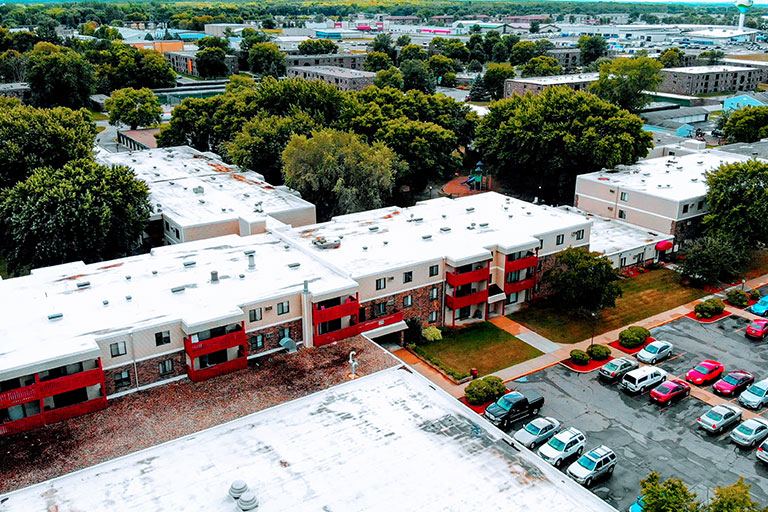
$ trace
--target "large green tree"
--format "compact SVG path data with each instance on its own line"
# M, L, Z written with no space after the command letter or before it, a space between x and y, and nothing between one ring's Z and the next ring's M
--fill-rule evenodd
M750 259L750 252L744 242L731 234L720 231L716 231L711 234L697 239L686 247L685 253L686 257L680 264L681 275L695 283L710 285L720 282L730 283L740 276Z
M427 52L419 45L409 44L401 49L398 57L401 64L406 61L411 60L426 60L428 56Z
M564 201L572 200L576 175L633 162L646 155L652 144L652 135L642 129L643 123L641 119L589 93L560 86L548 88L538 95L514 96L491 104L489 113L483 118L478 129L475 145L479 150L486 165L501 178L521 189L551 200Z
M509 61L514 66L523 64L529 61L533 58L537 56L538 53L537 48L535 43L531 41L520 41L512 47L509 53Z
M377 72L388 69L394 64L387 54L380 52L369 52L366 57L363 67L364 71Z
M545 272L542 279L544 285L548 287L554 301L567 311L585 313L597 313L603 309L613 307L617 298L621 297L622 291L618 283L619 277L617 272L608 259L581 247L570 247L556 255L553 267Z
M400 90L403 88L403 74L397 67L391 66L387 69L378 71L374 80L374 85L381 89L388 87Z
M752 107L748 106L731 112L724 128L725 136L730 139L741 142L755 142L764 138L768 137L768 106L762 106Z
M0 81L9 82L19 82L23 81L24 77L25 60L22 54L15 50L8 50L0 54Z
M161 122L162 109L155 94L149 88L138 89L127 88L114 91L105 104L106 109L109 113L109 123L115 125L122 123L127 124L133 131L139 126L148 126Z
M241 70L246 70L250 69L249 64L249 54L251 49L255 44L262 43L266 43L270 42L270 38L264 32L258 31L252 28L244 28L241 33L240 51L238 55L239 65Z
M533 58L520 67L521 75L523 77L529 77L552 76L562 74L562 68L555 58L546 56L541 56Z
M199 75L204 78L222 77L228 75L229 71L226 61L226 52L217 46L211 46L197 52L195 56L195 64Z
M26 55L25 77L30 86L32 103L41 107L63 106L73 108L79 108L87 105L94 86L94 73L93 66L81 55L69 49L42 42L35 45L34 49Z
M514 66L508 63L489 63L487 66L486 71L483 77L485 87L490 94L491 98L496 99L500 99L504 97L504 86L506 79L513 78L517 75Z
M298 47L299 54L304 55L334 54L338 52L338 46L333 41L326 39L309 39L300 43Z
M69 162L59 169L41 168L34 171L28 179L0 193L0 216L4 221L0 226L0 253L7 261L9 270L16 274L24 269L65 263L80 260L90 262L128 255L134 250L149 219L150 209L147 184L136 178L131 169L123 166L110 167L97 164L92 159L82 159Z
M403 78L403 91L416 90L428 93L434 93L436 86L436 81L434 76L425 62L420 60L408 60L401 63L400 68Z
M648 477L640 482L643 495L643 512L701 512L699 504L696 500L696 494L689 491L687 487L680 479L672 478L662 482L659 476L656 472L652 472Z
M277 78L285 75L286 71L285 55L279 50L278 46L272 43L256 43L250 48L248 60L250 71L259 76L271 76Z
M207 48L219 48L223 51L228 53L229 47L229 42L225 39L220 37L214 36L207 36L198 40L196 44L197 44L199 50Z
M580 56L582 65L588 65L601 57L607 55L608 46L606 41L601 35L591 36L582 35L579 39L576 46L580 51Z
M609 62L603 63L600 67L598 80L590 85L589 91L605 100L631 112L636 112L650 103L650 97L643 91L655 91L663 80L660 72L662 65L659 61L645 57L638 58L617 58Z
M659 57L659 61L664 68L669 68L680 67L683 65L685 53L676 47L671 47L664 51Z
M333 216L382 207L390 196L395 177L401 166L395 153L379 141L369 146L358 135L328 129L312 132L312 136L294 135L283 152L285 184L300 192L302 197L315 204L319 220L327 220Z

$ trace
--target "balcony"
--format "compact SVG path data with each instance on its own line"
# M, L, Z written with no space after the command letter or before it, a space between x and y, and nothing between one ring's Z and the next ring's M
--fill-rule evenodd
M461 297L453 297L449 295L446 295L446 304L449 308L454 310L475 304L485 303L488 299L488 290L486 289Z
M38 428L44 425L44 419L42 414L39 414L21 419L0 424L0 436L5 435L9 435Z
M45 424L49 424L80 416L106 408L107 404L106 397L100 397L85 402L61 408L50 410L43 413Z
M511 283L505 283L504 288L505 294L508 294L521 291L526 289L530 289L535 287L536 283L536 278L529 278L517 282Z
M241 330L203 341L194 342L188 337L184 339L185 350L188 355L193 359L200 356L241 345L245 346L247 342L245 332L242 328Z
M40 382L38 385L40 396L47 397L92 385L103 384L104 380L104 374L100 367L90 370L65 376L47 381Z
M196 370L188 365L187 368L189 378L194 382L199 382L231 372L247 368L247 357L238 357L238 358L212 366L207 368Z
M348 338L357 335L359 332L359 325L351 325L351 326L323 334L314 336L314 346L321 346Z
M324 309L313 309L313 324L316 325L348 316L357 315L359 312L359 302L355 299L336 306L328 307Z
M476 282L484 281L488 280L490 273L489 267L485 267L480 269L469 272L458 274L451 272L446 272L446 280L449 285L455 288L456 287Z
M40 398L39 397L38 389L35 384L0 393L0 409L6 408Z
M531 256L511 261L505 261L505 272L510 272L520 270L531 267L537 266L538 262L538 256Z
M397 312L392 314L384 316L364 322L358 324L359 332L362 333L381 327L394 324L403 320L403 312Z

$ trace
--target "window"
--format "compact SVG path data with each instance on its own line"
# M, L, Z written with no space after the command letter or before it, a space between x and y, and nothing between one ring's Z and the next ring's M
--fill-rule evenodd
M171 359L167 359L169 360L162 361L158 364L159 368L159 374L162 375L167 375L173 373L173 362Z
M432 323L437 322L438 318L438 313L437 311L433 311L429 313L428 322Z
M577 240L582 240L584 237L584 230L582 229L575 232L576 241Z
M434 287L430 289L429 298L431 300L437 300L438 298L438 288Z
M258 334L254 336L251 336L250 340L251 350L257 350L263 348L264 344L264 338L263 334Z
M562 245L564 242L564 236L563 234L559 234L556 238L556 245Z
M111 357L118 357L126 354L126 345L124 341L119 342L110 344L110 349Z
M627 218L625 210L619 209L618 214L618 218L621 219L625 219Z
M171 340L169 331L155 332L155 338L156 346L162 346L160 345L170 344Z
M278 331L278 339L281 340L284 338L290 338L290 327L286 327L284 328L280 328Z
M689 205L687 204L685 205L683 205L683 209L682 212L683 214L688 213L689 209Z
M621 192L620 195L620 200L623 201L628 201L629 197L629 196L628 192Z
M129 371L123 371L115 374L114 379L115 388L118 390L131 385L131 380Z
M375 284L376 290L382 290L386 288L386 278L378 278L380 279L376 279Z
M509 294L508 294L506 298L506 304L513 304L518 302L518 292L514 292Z
M413 278L413 273L412 271L408 271L403 273L403 283L407 283L412 282Z
M289 313L289 303L288 301L284 301L277 304L277 315L281 315Z
M411 307L413 303L412 296L413 295L408 295L404 297L403 298L403 307Z
M432 277L437 276L439 272L439 266L437 265L433 265L429 267L429 276Z
M250 322L254 322L261 321L262 319L262 308L257 308L249 310L249 320Z
M180 239L180 234L178 229L173 227L175 236L178 239Z
M514 283L519 281L520 279L520 270L515 270L517 271L512 271L507 273L506 278L506 283Z
M168 222L169 221L165 221L165 230L168 231L170 230L170 226Z
M698 202L697 209L700 210L704 208L704 200L702 200Z
M374 305L374 312L376 316L385 315L386 313L386 304L385 302L381 302Z

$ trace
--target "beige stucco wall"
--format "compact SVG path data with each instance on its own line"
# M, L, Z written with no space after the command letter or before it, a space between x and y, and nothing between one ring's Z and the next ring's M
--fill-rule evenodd
M441 282L444 277L444 265L442 260L435 260L433 261L404 267L357 279L359 283L359 301L364 302L379 297L391 295L406 290L425 286L431 283ZM376 290L375 284L376 280L382 278L386 278L386 288L382 290ZM439 265L438 276L429 277L429 267L433 265ZM403 282L403 274L408 271L413 271L413 281L406 283Z

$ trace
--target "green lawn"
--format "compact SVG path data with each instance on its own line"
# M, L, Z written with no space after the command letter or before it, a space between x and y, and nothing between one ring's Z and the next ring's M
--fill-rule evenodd
M444 330L442 340L416 346L415 351L421 356L438 366L458 380L469 375L470 368L477 368L480 375L486 375L513 365L540 356L541 352L501 329L488 322L486 322L451 331Z
M107 114L99 112L91 111L90 110L90 115L92 120L95 121L100 121L109 120L109 116Z
M624 294L616 303L616 307L604 310L595 324L595 335L600 334L660 313L702 297L708 295L704 290L682 285L676 272L665 269L660 269L620 281ZM522 324L541 335L555 342L564 343L576 343L592 336L592 319L567 315L559 309L544 304L511 314L509 318Z

